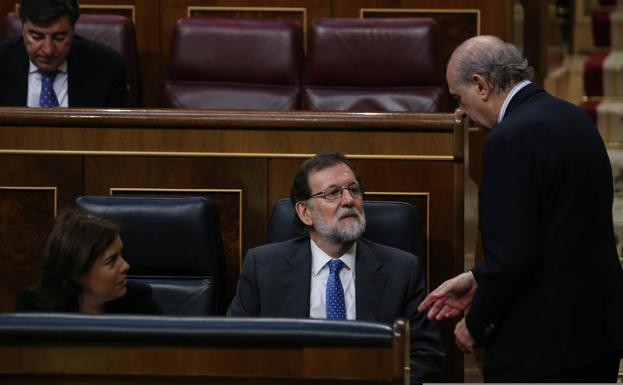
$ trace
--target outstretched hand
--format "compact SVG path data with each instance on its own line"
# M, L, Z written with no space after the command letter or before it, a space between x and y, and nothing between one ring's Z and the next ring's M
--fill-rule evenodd
M430 306L427 316L430 319L442 320L455 317L463 313L470 305L477 287L477 284L471 272L466 272L444 282L426 297L418 307L418 312L423 312Z

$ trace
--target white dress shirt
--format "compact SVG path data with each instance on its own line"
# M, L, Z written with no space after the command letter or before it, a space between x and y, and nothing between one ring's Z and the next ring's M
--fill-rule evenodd
M311 281L310 300L310 318L317 318L326 319L326 289L329 272L329 268L327 264L332 258L319 248L312 239L310 240L312 257ZM347 320L356 320L355 277L355 267L356 241L351 248L343 255L339 258L346 265L340 270L339 275L344 292L345 298L346 314Z
M35 65L31 61L29 66L28 87L28 92L27 107L40 107L39 103L41 90L41 73ZM68 107L68 87L67 64L66 60L59 68L55 78L53 87L60 107Z
M516 93L526 86L531 83L529 80L523 80L515 85L511 90L505 99L501 108L499 114L497 122L499 124L502 120L506 112L506 110L510 102Z

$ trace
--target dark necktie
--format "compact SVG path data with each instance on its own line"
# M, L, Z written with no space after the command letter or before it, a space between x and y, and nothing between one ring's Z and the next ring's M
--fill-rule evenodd
M39 103L41 107L58 107L59 103L55 92L53 86L54 82L57 72L41 72L41 90Z
M326 307L327 319L346 319L346 314L344 294L343 288L339 276L339 271L346 265L340 260L332 260L328 262L330 270L326 288Z

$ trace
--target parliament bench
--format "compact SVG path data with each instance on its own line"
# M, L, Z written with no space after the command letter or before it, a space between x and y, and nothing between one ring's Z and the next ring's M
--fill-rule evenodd
M15 384L96 384L113 382L119 384L155 383L180 384L245 383L304 384L406 384L409 372L408 356L409 346L408 321L398 320L392 325L368 322L313 320L307 319L213 318L164 316L90 315L59 313L6 313L0 315L0 382Z

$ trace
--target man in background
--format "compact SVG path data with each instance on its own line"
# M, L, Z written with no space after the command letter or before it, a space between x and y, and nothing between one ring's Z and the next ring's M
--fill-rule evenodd
M283 242L264 245L250 250L246 254L239 280L237 292L228 310L228 316L246 316L359 320L391 323L402 317L409 319L411 338L411 383L418 383L441 380L445 354L436 324L415 310L425 294L425 288L422 261L414 255L398 249L374 243L361 237L365 229L361 181L346 158L342 154L326 151L309 159L302 164L294 180L291 190L291 199L296 211L296 217L307 228L307 235Z
M0 43L0 106L52 107L98 107L102 108L125 107L128 99L126 75L122 57L114 50L96 42L74 35L75 24L80 12L77 0L21 0L19 10L22 26L22 36Z
M616 253L612 218L613 182L610 163L603 141L589 117L576 106L547 94L542 88L530 82L532 70L514 46L492 36L479 36L466 41L455 50L448 63L447 78L450 94L457 98L459 105L458 113L467 115L474 123L491 131L484 148L484 171L480 194L480 224L485 256L484 262L469 271L447 281L431 292L418 308L424 312L429 305L428 317L440 320L466 313L455 329L456 342L461 349L469 352L477 346L484 347L484 380L491 382L615 382L623 345L623 274Z

